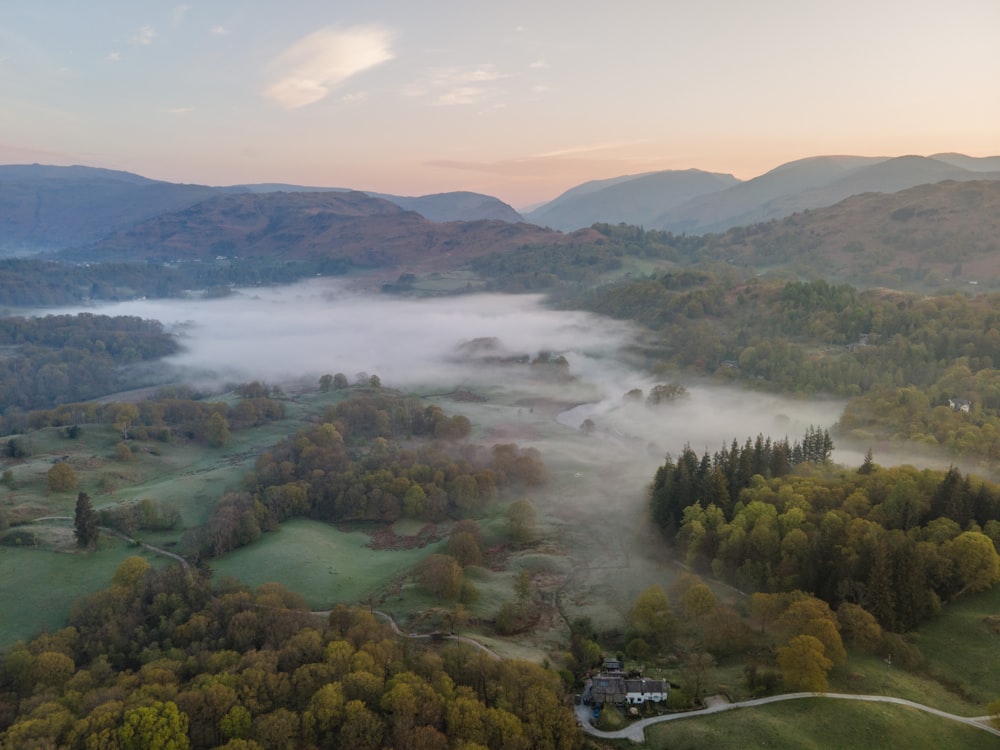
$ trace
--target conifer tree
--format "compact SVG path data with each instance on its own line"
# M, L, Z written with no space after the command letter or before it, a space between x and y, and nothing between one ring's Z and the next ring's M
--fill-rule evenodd
M78 496L75 508L74 531L78 546L85 548L92 546L97 540L99 532L96 515L91 504L89 496L85 492L81 491Z

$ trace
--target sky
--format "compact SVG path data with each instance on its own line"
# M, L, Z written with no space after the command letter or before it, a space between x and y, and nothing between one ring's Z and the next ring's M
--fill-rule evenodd
M284 0L193 0L186 2L117 0L7 2L0 17L0 163L82 164L135 172L155 179L215 185L269 182L353 188L407 196L467 189L493 195L523 210L584 181L665 169L696 168L751 178L791 160L822 154L885 156L955 152L976 156L1000 155L1000 3L995 0L756 0L506 0L489 4L464 0Z

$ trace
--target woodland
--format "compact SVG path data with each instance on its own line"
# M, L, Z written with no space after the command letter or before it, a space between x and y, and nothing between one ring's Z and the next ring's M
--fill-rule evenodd
M577 748L586 744L569 701L609 654L657 671L671 680L670 709L689 709L717 690L748 697L797 690L822 691L871 679L860 665L890 658L916 676L935 660L920 632L1000 582L1000 488L991 481L1000 453L1000 319L996 294L951 286L932 294L838 283L783 267L763 275L736 252L781 229L768 225L694 237L624 226L597 225L557 243L535 242L461 261L467 281L447 291L546 292L549 304L635 322L645 334L627 354L664 383L651 389L645 408L667 410L687 397L682 381L809 397L839 395L847 404L837 425L810 429L795 442L779 435L735 436L715 451L669 453L649 479L643 510L651 518L665 577L630 600L613 628L576 615L552 583L559 567L549 561L571 525L529 502L550 492L553 471L543 451L510 440L478 439L489 434L460 411L383 385L376 374L350 384L343 372L319 377L322 408L309 409L279 386L253 380L209 392L172 382L174 372L154 366L181 346L157 321L87 314L0 318L0 432L5 436L3 485L13 499L21 466L48 456L38 445L79 446L82 436L107 443L100 458L76 463L52 449L45 496L64 509L75 495L75 556L91 555L115 532L132 541L171 530L171 552L186 564L161 566L130 556L116 570L110 586L78 601L64 626L9 647L0 666L0 743L8 748L451 748ZM415 525L422 558L405 576L368 595L365 610L342 606L316 614L299 595L273 583L253 587L213 574L213 565L297 519L368 531ZM373 269L334 257L280 262L223 258L205 262L68 265L29 259L0 261L0 305L31 306L190 293L225 296L232 288ZM110 498L138 463L154 462L183 449L228 458L247 470L203 506L204 520L188 523L170 503L150 500L94 508L99 493ZM537 662L505 658L447 639L460 628L515 642L536 630L556 633ZM984 680L933 674L962 712L1000 713ZM409 639L377 620L372 608L402 597L404 587L426 610L411 623L433 638ZM43 504L15 508L10 500L0 510L0 542L11 547L39 544L30 523ZM878 465L872 447L919 447L954 463L947 470ZM373 280L386 294L419 294L429 270ZM830 461L835 442L868 451L862 465L845 468ZM231 458L225 449L267 429L281 438ZM569 383L570 364L558 353L540 352L535 360ZM599 420L581 423L580 439L605 439ZM485 601L483 590L503 574L503 597ZM118 401L113 393L148 387L151 396ZM996 635L995 613L982 618L987 640ZM599 726L620 721L606 710ZM777 243L771 256L795 254Z

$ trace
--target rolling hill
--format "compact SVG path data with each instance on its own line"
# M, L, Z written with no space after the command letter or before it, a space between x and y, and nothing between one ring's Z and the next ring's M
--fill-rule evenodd
M709 239L706 252L709 257L759 268L785 267L808 277L850 282L863 287L875 285L932 288L945 283L994 286L1000 282L1000 180L948 181L914 187L893 193L868 193L852 196L832 206L809 210L778 220L733 229Z
M787 216L797 211L828 206L853 195L869 192L890 193L919 185L951 180L1000 179L1000 172L984 172L981 167L990 165L990 161L976 162L977 170L929 157L905 156L890 159L846 156L812 157L788 163L754 179L720 192L694 199L662 213L651 226L669 231L702 234Z
M731 175L707 172L695 169L685 170L670 170L588 182L573 188L551 201L526 214L525 218L533 223L565 231L570 231L597 223L649 225L665 210L699 196L714 193L737 184L738 180Z
M339 259L358 267L381 268L419 264L422 268L451 267L482 254L533 243L557 243L569 240L568 236L529 225L492 220L435 223L412 211L406 211L393 203L358 192L293 192L220 194L177 212L164 214L119 231L95 243L63 253L63 257L79 260L132 260L193 261L219 257L263 259L271 261L292 260Z
M351 192L343 188L324 188L277 184L241 185L222 187L169 183L126 172L82 166L61 167L34 164L0 166L0 255L14 256L57 251L91 244L111 234L121 232L147 219L181 210L215 196L242 194ZM490 220L520 223L521 217L511 206L491 196L468 192L452 192L414 197L369 193L436 222Z

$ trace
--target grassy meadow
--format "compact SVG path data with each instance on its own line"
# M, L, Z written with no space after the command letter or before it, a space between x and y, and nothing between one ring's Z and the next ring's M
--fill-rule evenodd
M804 699L659 724L647 729L644 746L653 750L691 750L709 747L719 750L761 747L777 750L856 750L860 748L960 748L974 750L998 747L998 738L990 733L902 706L827 699Z

